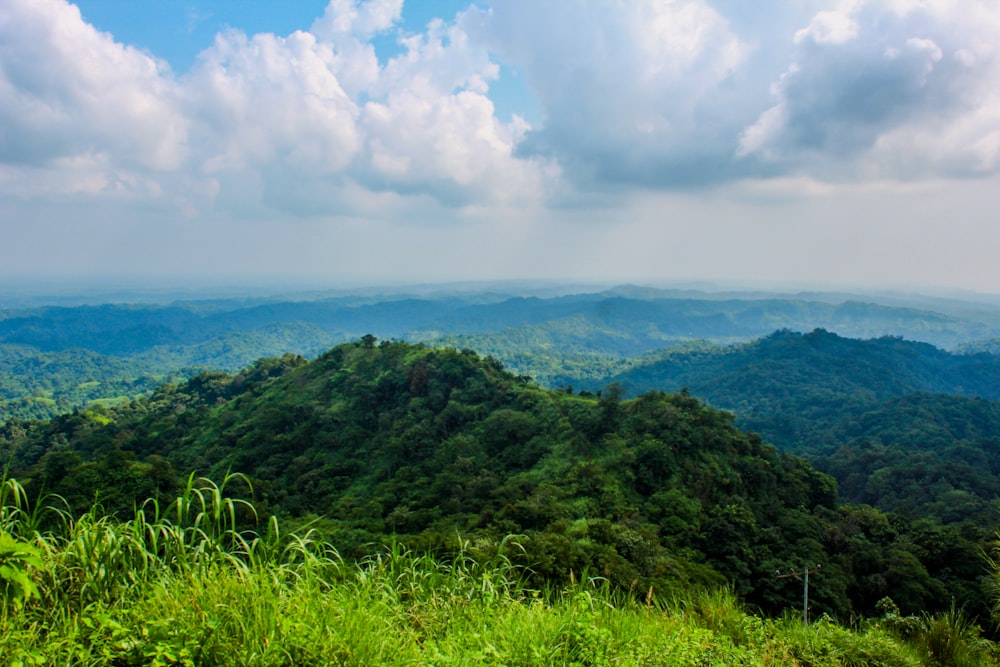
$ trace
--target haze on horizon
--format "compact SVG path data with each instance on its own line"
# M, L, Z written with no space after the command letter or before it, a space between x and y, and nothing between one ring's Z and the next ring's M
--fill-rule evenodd
M863 286L908 290L943 288L1000 294L1000 230L1000 5L990 0L861 0L746 3L729 0L566 0L539 4L525 0L410 2L396 0L229 3L221 0L142 4L97 0L6 0L0 7L0 283L129 280L148 285L307 283L389 284L530 279L605 282Z

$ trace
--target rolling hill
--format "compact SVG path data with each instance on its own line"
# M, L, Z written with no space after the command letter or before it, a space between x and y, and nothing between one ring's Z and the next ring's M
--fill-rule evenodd
M734 412L738 426L757 432L784 450L806 456L820 469L835 475L844 499L951 521L976 520L988 525L997 520L996 502L1000 497L1000 356L988 353L952 354L927 344L890 337L867 340L848 339L821 329L804 335L784 330L750 343L725 347L707 345L695 350L685 348L653 355L633 368L601 381L615 381L634 394L653 389L675 391L684 388L715 406Z
M707 341L724 344L757 339L779 329L810 331L820 326L848 337L896 335L941 346L984 345L1000 334L1000 309L989 303L968 303L922 298L868 301L857 295L716 294L623 287L602 292L527 296L492 291L345 295L266 299L224 298L156 304L97 304L27 307L0 311L0 419L51 416L88 400L126 397L148 392L151 378L179 378L199 369L234 371L262 357L292 353L312 357L333 345L370 333L385 338L465 348L496 357L519 374L530 375L546 386L593 383L632 367L635 357L682 342ZM85 363L74 362L78 350Z
M514 534L523 550L517 560L540 584L586 573L603 576L622 589L667 591L696 584L730 582L747 601L770 611L786 608L796 593L773 577L773 571L809 562L824 562L824 576L816 582L817 608L842 616L873 611L878 600L889 594L906 611L945 608L953 596L982 611L980 548L989 532L893 518L872 508L839 506L834 481L797 457L782 453L733 425L732 418L685 393L651 392L627 401L613 388L591 397L544 389L474 353L366 338L338 346L310 361L293 355L260 361L238 373L204 373L129 404L77 411L48 422L9 422L0 432L0 451L29 490L57 493L78 510L98 501L107 512L129 514L138 498L172 495L191 471L220 478L233 470L252 479L260 512L280 513L318 529L345 554L359 556L394 538L430 550L447 549L458 537L494 543Z

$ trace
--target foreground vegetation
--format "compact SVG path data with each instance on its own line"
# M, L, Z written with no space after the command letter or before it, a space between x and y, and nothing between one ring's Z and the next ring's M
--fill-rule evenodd
M363 559L395 536L417 550L445 554L458 549L457 535L488 544L517 533L524 550L508 556L531 574L530 586L567 582L569 571L598 573L617 589L667 592L728 584L741 599L771 615L796 605L801 593L794 580L776 580L773 572L821 562L824 573L813 582L814 611L842 619L876 614L878 600L891 595L903 614L939 613L957 604L981 621L990 615L982 550L993 536L989 527L961 524L945 526L868 507L840 505L834 480L732 425L732 416L711 408L689 395L652 392L628 401L609 388L598 398L545 390L470 351L442 350L369 338L334 348L312 362L293 356L261 361L238 374L209 373L159 388L152 397L116 407L81 411L46 422L10 423L0 429L0 456L31 493L56 493L78 514L97 502L122 521L148 496L167 504L184 486L183 470L220 478L233 469L253 480L260 516L277 515L292 529L307 522L351 560Z
M845 628L824 617L804 628L797 613L771 620L747 613L728 589L688 591L682 595L662 596L654 590L622 592L582 572L563 587L531 587L506 554L520 549L514 537L491 543L461 543L458 550L439 560L393 544L360 562L349 562L309 531L284 536L276 519L258 532L238 528L253 512L251 503L228 497L225 486L191 478L179 497L165 507L150 499L126 522L109 518L95 509L74 518L55 497L32 507L18 482L4 479L0 489L0 659L7 665L624 665L893 665L998 665L996 648L959 612L902 619L889 600L883 601L881 617Z

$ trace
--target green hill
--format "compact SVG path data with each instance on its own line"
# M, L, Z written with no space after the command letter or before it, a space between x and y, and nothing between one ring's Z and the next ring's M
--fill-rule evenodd
M148 391L147 375L165 378L187 377L194 368L234 371L259 358L290 352L312 357L332 346L370 332L380 337L471 349L501 359L507 367L549 386L588 384L631 367L633 358L679 342L708 340L721 344L747 341L783 328L805 331L823 327L854 338L896 334L950 348L1000 336L1000 314L995 305L933 299L847 295L684 292L627 287L600 292L575 294L436 291L262 298L225 298L157 304L104 303L95 305L26 307L0 311L0 419L52 416L95 399L111 399ZM30 353L37 362L34 373L3 359ZM139 381L135 392L122 391L121 383ZM88 355L87 369L74 361L73 355Z
M733 426L731 417L683 393L652 392L627 401L613 387L592 398L545 390L472 352L366 339L341 345L310 362L295 356L264 360L237 374L207 373L157 390L151 397L122 406L76 412L47 422L9 422L0 434L0 444L27 488L60 494L78 509L97 501L109 511L129 515L136 500L154 495L170 498L179 484L177 472L197 471L220 479L227 470L246 473L254 482L260 509L312 522L347 555L361 556L396 536L416 548L447 549L460 537L495 543L513 533L523 547L519 562L540 582L565 580L571 573L603 576L625 590L679 590L694 584L730 582L747 601L773 612L795 605L796 588L774 578L774 570L823 562L814 593L816 609L847 617L853 613L874 613L876 601L890 594L904 611L944 609L953 597L978 612L985 609L980 551L987 534L971 527L951 528L886 516L871 508L838 507L834 480Z
M808 456L817 467L836 476L845 500L951 521L976 520L988 526L997 520L996 502L1000 497L1000 356L986 353L952 354L923 343L893 338L854 340L820 330L805 334L783 331L745 345L667 351L612 378L632 392L686 389L714 405L734 412L739 426L755 431L784 450Z

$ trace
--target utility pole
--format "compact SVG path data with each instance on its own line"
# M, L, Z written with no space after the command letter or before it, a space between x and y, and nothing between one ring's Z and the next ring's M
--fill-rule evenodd
M817 564L811 569L807 566L801 571L797 571L793 570L784 574L779 570L775 570L775 578L780 579L794 577L803 579L804 586L803 591L803 620L804 626L808 626L808 610L809 588L809 575L818 573L822 566Z

